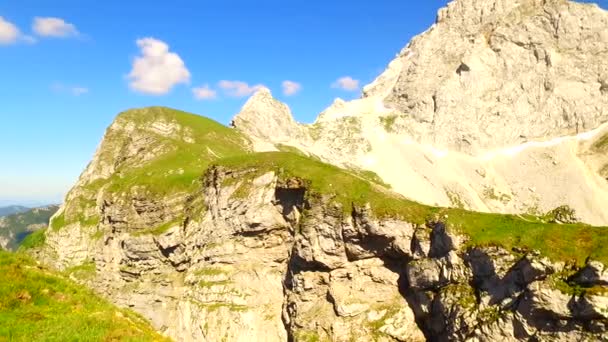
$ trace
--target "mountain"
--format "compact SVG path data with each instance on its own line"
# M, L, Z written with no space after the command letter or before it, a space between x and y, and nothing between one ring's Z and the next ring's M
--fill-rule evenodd
M50 218L59 208L56 204L44 207L29 209L26 211L2 217L0 217L0 249L11 250L16 250L23 240L29 235L39 230L44 229L48 226Z
M229 128L207 118L164 107L133 109L119 114L107 130L99 148L45 231L30 236L22 247L39 260L59 270L87 270L86 277L72 277L119 306L128 307L146 317L163 334L179 341L529 341L607 340L608 334L607 227L591 226L607 222L606 142L603 85L606 13L595 6L566 1L540 0L501 1L456 0L440 11L436 25L412 41L382 75L364 90L364 97L351 102L336 100L312 125L297 124L286 105L273 98L268 89L261 89L248 100ZM557 117L553 107L567 108L568 104L577 110L576 118ZM500 109L500 120L485 112Z
M26 211L30 209L28 208L23 206L14 205L10 206L0 207L0 216L5 216Z
M145 320L128 310L117 308L82 286L78 285L67 279L65 275L54 272L37 264L22 254L17 254L0 251L0 273L2 277L0 284L0 339L10 341L111 341L119 340L160 341L166 340L154 331ZM87 274L85 269L71 269L66 274L77 274L82 275Z
M517 214L541 214L563 205L574 208L581 221L597 225L608 225L608 212L604 209L608 199L608 157L606 153L608 106L608 13L595 5L559 0L484 1L476 0L456 0L439 12L436 23L427 31L413 39L374 82L365 87L362 98L347 102L338 99L310 125L295 124L287 107L264 96L254 95L246 107L233 121L233 125L246 135L256 138L255 151L280 150L289 145L332 164L374 171L396 191L411 199L430 205L460 207L476 211ZM273 109L255 104L263 98Z

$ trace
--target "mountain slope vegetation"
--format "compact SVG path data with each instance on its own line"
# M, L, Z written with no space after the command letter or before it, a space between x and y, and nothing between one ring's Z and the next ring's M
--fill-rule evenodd
M130 311L117 308L82 286L74 283L65 277L37 264L30 258L22 254L0 252L0 273L3 277L0 286L0 341L165 341L166 339L155 332L144 319Z

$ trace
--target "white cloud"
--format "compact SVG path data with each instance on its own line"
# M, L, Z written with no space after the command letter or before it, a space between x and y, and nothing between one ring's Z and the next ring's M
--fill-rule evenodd
M193 88L192 91L193 93L195 98L199 100L209 100L216 99L217 97L217 91L210 88L208 84L202 85L204 86Z
M359 80L356 80L349 76L344 76L346 77L342 77L337 80L332 84L332 88L336 88L348 91L356 91L359 87Z
M0 45L5 45L12 44L17 42L21 35L21 34L17 26L0 16Z
M80 34L73 24L67 22L60 18L50 17L35 17L33 22L32 29L37 35L44 37L56 37L61 38L77 36Z
M227 95L233 97L241 97L248 96L252 94L256 91L264 87L264 85L260 84L250 86L248 83L241 81L233 81L223 80L218 83L220 88L224 90Z
M287 96L295 95L295 94L299 92L302 88L301 84L293 81L287 80L286 80L282 82L283 94Z
M73 87L71 88L71 92L74 96L78 96L89 93L89 89L85 87L84 87L76 86L78 87Z
M141 50L141 55L135 58L132 69L128 76L130 82L130 86L133 90L147 94L158 95L166 94L176 85L182 83L189 83L190 79L190 74L183 61L178 54L169 51L169 47L165 42L152 38L145 38L135 41Z

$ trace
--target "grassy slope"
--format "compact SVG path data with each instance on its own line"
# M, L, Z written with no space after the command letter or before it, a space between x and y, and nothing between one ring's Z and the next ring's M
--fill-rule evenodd
M213 160L246 152L247 141L240 133L208 118L164 107L153 107L145 116L145 120L135 111L131 111L121 114L121 118L141 124L161 119L174 122L183 127L188 128L194 141L189 142L179 139L157 136L159 140L174 147L172 150L158 157L139 167L120 170L122 177L114 177L109 180L112 184L110 190L120 191L127 187L138 185L144 186L156 194L163 195L167 193L179 191L191 191L196 187L194 183Z
M0 284L0 341L162 341L166 340L155 332L143 319L130 311L119 309L80 286L75 284L61 276L39 267L25 255L0 252L0 273L2 277Z
M0 219L0 236L4 236L8 237L11 233L15 237L7 247L11 250L16 250L18 247L25 238L32 233L28 228L31 225L48 225L50 217L57 211L58 206L50 206L45 208L30 209L25 212L10 215Z

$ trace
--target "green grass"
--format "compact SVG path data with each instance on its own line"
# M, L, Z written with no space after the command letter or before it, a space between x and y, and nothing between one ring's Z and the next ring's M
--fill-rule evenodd
M503 247L510 251L514 247L538 250L544 255L554 260L572 261L580 265L584 264L586 258L590 257L608 265L608 237L606 227L596 227L583 224L562 224L546 223L539 220L535 221L529 220L513 215L493 214L472 212L456 209L441 209L438 216L448 215L445 221L457 230L465 234L470 238L469 245L474 246L494 245Z
M74 266L67 269L63 272L68 276L73 277L80 280L86 280L94 278L96 273L96 266L94 262L89 260L79 265Z
M53 230L57 231L59 230L66 225L66 223L65 214L63 213L60 214L55 216L50 220L50 226L51 226Z
M295 147L288 145L280 144L276 144L275 146L279 151L284 152L288 152L299 155L304 156L306 156L306 154L299 149Z
M35 265L33 261L24 255L0 252L0 273L2 277L0 284L0 341L163 341L167 340L155 332L144 319L130 311L117 308L81 286L75 284L61 276Z
M25 250L39 247L43 245L46 241L46 237L45 233L47 228L46 228L34 232L26 237L21 243L20 247L19 245L19 250Z
M122 120L134 121L140 124L161 120L178 124L186 131L189 139L182 137L169 137L157 135L158 144L169 146L169 151L142 165L119 170L120 175L111 177L109 191L120 192L135 186L143 186L155 195L163 196L170 193L183 192L189 192L196 188L197 181L211 162L219 158L245 153L248 148L248 141L237 131L204 117L180 111L162 107L146 108L145 116L136 110L123 113L118 117Z

